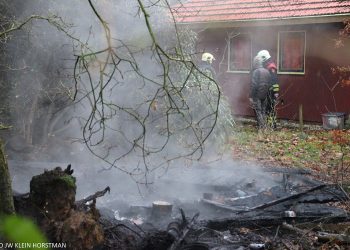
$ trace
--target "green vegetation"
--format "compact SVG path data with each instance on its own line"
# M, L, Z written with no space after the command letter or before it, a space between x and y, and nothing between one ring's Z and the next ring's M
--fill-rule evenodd
M64 181L67 185L75 190L76 188L76 178L70 175L65 175L60 177L59 178L59 179Z
M300 167L309 168L313 170L321 172L328 176L342 176L347 177L348 170L346 166L350 166L350 149L349 145L350 137L350 131L305 130L303 133L296 129L285 128L275 131L271 131L259 136L255 127L250 125L238 126L236 132L232 138L231 142L233 155L234 158L252 161L257 161L271 165L275 165L289 167Z
M29 250L42 249L44 250L47 249L43 243L47 243L45 236L41 233L40 229L34 223L34 222L29 219L18 216L12 215L10 216L6 216L1 219L0 228L0 235L4 236L8 240L13 243L16 243L25 248Z

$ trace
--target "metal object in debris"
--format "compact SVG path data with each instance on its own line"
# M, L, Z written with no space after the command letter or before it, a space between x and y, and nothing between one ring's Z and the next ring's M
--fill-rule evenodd
M295 212L290 210L291 211L285 211L284 213L284 217L287 218L295 218L296 217L296 213Z
M322 114L323 128L326 129L343 129L344 127L344 119L345 113L339 112L330 112L328 113Z
M261 243L253 243L249 245L249 249L254 250L258 250L265 249L265 244Z

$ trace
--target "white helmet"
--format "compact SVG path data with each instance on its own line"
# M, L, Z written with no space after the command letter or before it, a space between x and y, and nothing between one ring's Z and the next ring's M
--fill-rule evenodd
M253 69L255 69L263 67L263 62L261 57L257 56L255 56L253 60Z
M202 56L202 61L205 61L210 63L211 64L213 60L215 60L214 56L212 54L205 52L207 53L203 53Z
M265 62L269 59L271 58L271 57L268 51L266 50L262 50L258 52L257 55L257 56L261 58L263 62Z

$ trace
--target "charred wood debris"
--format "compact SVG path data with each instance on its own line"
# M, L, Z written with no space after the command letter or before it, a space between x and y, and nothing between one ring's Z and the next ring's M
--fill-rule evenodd
M281 176L280 184L264 190L258 190L252 182L241 182L227 186L212 186L212 192L206 192L194 202L175 201L171 203L163 201L155 201L149 206L139 206L129 207L123 219L116 218L115 213L111 207L96 208L96 200L110 192L109 186L81 200L75 201L76 188L73 168L69 165L65 170L59 167L33 177L30 183L30 192L26 194L18 194L14 196L17 213L31 217L40 227L51 242L67 242L69 249L174 250L192 250L210 249L214 250L247 249L350 249L350 223L348 210L346 204L350 201L347 193L337 185L324 183L313 179L306 174L286 170L268 170Z

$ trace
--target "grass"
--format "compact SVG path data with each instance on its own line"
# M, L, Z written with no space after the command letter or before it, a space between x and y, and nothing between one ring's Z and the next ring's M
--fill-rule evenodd
M250 161L258 161L264 164L291 167L298 167L307 168L321 172L328 176L333 176L337 174L347 175L347 172L350 172L350 150L349 146L350 138L350 131L346 130L340 131L314 130L305 130L302 132L295 128L284 128L274 131L270 131L262 135L258 133L256 128L251 125L241 125L236 128L236 131L230 141L233 155L233 158Z

